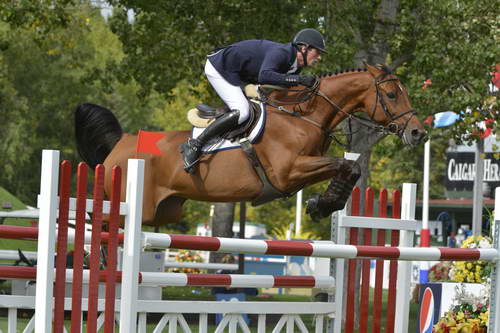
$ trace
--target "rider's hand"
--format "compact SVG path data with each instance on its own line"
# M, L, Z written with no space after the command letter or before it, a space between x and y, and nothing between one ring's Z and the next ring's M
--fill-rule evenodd
M299 79L300 84L301 84L308 87L313 87L316 82L316 76L312 75L301 75L300 74Z

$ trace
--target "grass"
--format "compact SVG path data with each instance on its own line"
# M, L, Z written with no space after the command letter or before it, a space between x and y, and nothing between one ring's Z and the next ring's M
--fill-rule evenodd
M24 203L2 187L0 185L0 204L8 203L12 204L12 208L9 210L19 210L26 209L27 207Z

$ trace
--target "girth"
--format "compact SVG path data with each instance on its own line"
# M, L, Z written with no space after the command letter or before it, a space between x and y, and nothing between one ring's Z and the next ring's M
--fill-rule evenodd
M261 193L251 202L252 206L257 206L266 203L275 199L282 198L290 197L292 194L282 192L276 189L269 180L265 171L259 159L255 150L249 140L245 137L240 140L239 142L249 161L252 166L256 172L259 178L263 185Z

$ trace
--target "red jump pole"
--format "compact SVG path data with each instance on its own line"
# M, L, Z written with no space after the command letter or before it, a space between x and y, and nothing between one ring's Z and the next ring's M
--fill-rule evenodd
M362 262L362 269L361 273L362 277L361 283L360 302L360 320L359 333L366 333L368 330L368 323L369 307L370 293L369 295L370 287L370 269L371 259L363 259ZM372 188L368 187L365 191L365 203L364 216L369 217L373 217L374 199L374 193ZM363 228L364 239L363 244L370 246L372 241L372 228Z
M88 302L87 325L87 333L97 333L98 294L99 290L99 276L101 235L103 215L104 179L104 174L105 170L104 166L100 164L95 168L95 175L93 195L92 235L90 261L90 276Z
M38 240L38 227L28 227L8 225L0 225L0 238L5 239L29 240Z
M384 260L376 260L375 287L373 305L373 319L372 332L377 333L381 332L382 299L383 280L384 272ZM387 218L387 189L382 189L379 193L379 197L378 216L382 218ZM377 230L377 237L376 246L385 246L385 238L386 232L382 229Z
M354 333L354 315L355 309L356 265L356 259L348 259L347 290L345 329L345 333ZM351 207L351 216L359 216L360 212L360 189L357 187L355 187L352 192ZM358 228L351 228L349 235L349 245L357 245L358 241Z
M111 205L108 224L109 230L108 252L107 271L108 272L106 284L105 313L104 333L114 333L115 304L115 291L117 271L117 258L118 236L118 229L120 216L119 212L120 202L122 172L120 166L114 166L112 170L112 180Z
M391 260L389 270L389 288L388 293L387 314L386 333L394 333L395 321L395 312L396 294L397 274L398 262L395 260ZM398 189L393 192L392 217L398 219L399 219L401 215L401 193ZM391 247L395 247L399 245L399 230L391 230Z
M60 168L59 208L57 243L56 270L54 294L55 299L54 312L54 333L64 333L64 304L66 277L67 255L68 229L69 201L71 182L71 165L69 161L62 161Z
M84 244L86 201L87 195L88 173L88 166L84 163L79 163L77 171L77 190L75 237L73 261L73 273L72 296L71 329L71 333L81 333L82 309L82 294L84 255Z

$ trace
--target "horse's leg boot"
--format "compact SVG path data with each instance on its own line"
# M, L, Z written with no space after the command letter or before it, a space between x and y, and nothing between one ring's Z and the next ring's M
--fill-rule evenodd
M334 177L330 183L327 189L323 195L317 195L308 200L307 203L306 213L308 213L314 221L318 221L322 218L329 216L334 212L344 208L355 185L361 174L359 164L355 162L350 162L353 163L349 166L350 172L345 176Z
M189 173L194 173L195 169L195 166L199 160L203 146L212 139L225 133L238 125L239 111L237 110L232 110L232 111L221 116L214 121L202 132L198 138L189 140L181 145L180 150L183 155L184 166L184 170Z

